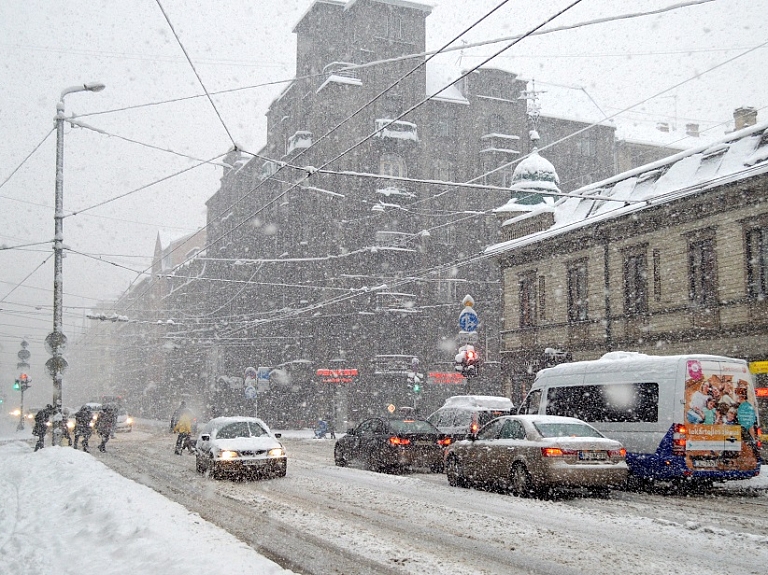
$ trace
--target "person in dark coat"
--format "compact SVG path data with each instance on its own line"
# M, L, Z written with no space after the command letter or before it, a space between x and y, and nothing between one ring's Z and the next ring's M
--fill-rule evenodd
M75 425L74 442L73 447L77 450L79 438L82 438L82 447L84 452L88 452L88 442L93 430L91 426L93 415L91 408L87 405L83 405L75 415Z
M34 451L44 448L44 442L47 431L47 425L51 416L54 412L54 408L50 403L45 407L36 413L34 419L35 423L32 432L32 434L38 437Z
M106 451L106 445L111 436L113 430L116 424L117 418L117 411L116 407L108 404L104 404L98 416L95 427L97 432L101 438L101 442L98 447L99 451L104 452Z

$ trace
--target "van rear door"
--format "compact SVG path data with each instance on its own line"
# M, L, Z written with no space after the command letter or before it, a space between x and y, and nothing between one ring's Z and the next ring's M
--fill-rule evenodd
M743 429L738 416L740 404L746 400L747 404L742 407L742 421L750 406L756 411L756 399L752 377L745 362L702 358L689 358L686 363L686 373L684 397L684 418L686 429L686 463L691 470L744 471L754 469L757 464L755 449L757 421L755 416L754 429Z

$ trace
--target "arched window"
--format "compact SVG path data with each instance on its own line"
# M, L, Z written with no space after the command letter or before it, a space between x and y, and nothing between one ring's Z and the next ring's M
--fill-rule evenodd
M380 174L389 176L400 177L406 177L406 167L405 162L399 155L388 153L382 155L380 159Z

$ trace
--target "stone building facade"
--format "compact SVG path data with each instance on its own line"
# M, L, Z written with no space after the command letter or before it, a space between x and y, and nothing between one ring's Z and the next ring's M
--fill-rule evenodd
M500 335L509 395L519 398L525 394L537 370L547 363L546 349L559 350L561 358L577 360L594 359L613 349L655 354L710 353L761 361L768 358L768 309L766 297L768 266L768 124L762 123L732 133L713 145L696 148L577 190L578 194L601 199L561 199L550 209L512 218L503 210L502 242L487 248L486 255L495 255L502 271L504 325Z

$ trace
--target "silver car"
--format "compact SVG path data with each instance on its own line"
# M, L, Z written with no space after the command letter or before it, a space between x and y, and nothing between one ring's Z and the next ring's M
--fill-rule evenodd
M196 468L199 473L207 473L214 478L230 475L239 476L254 476L285 477L287 468L286 450L278 440L281 435L272 433L269 427L259 418L235 416L237 417L219 417L211 420L202 427L196 443Z
M628 474L625 448L617 441L607 438L590 425L576 418L540 415L511 415L495 419L467 439L453 444L447 450L445 467L448 481L451 486L467 487L473 485L509 490L516 495L543 495L557 487L586 487L603 494L625 482Z

